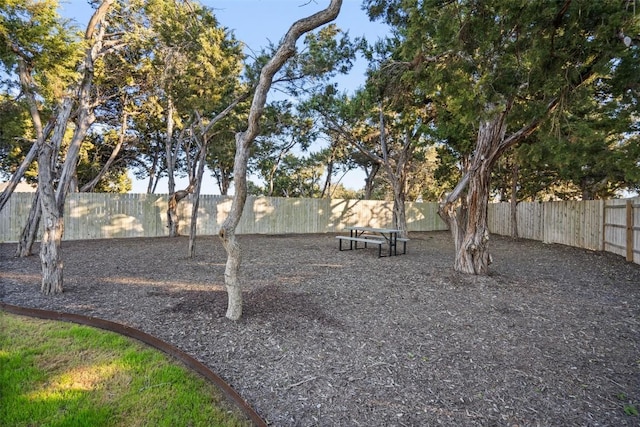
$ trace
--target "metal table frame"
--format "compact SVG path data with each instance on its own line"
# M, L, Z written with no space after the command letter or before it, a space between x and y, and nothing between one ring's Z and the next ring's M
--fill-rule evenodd
M389 247L389 256L397 255L397 242L398 234L402 230L386 228L381 228L358 226L349 226L344 228L350 232L350 237L361 237L364 233L375 234L379 234L383 236L387 243ZM352 244L354 242L349 242Z

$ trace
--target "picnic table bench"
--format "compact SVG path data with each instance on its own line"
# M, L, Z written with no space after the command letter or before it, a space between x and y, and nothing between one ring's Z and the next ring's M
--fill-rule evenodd
M406 254L406 246L409 239L397 237L401 230L396 229L353 226L344 228L350 232L349 236L336 236L339 242L339 250L343 251L342 242L349 241L349 250L358 249L358 242L364 243L363 249L371 245L378 245L378 257L382 257L382 245L388 245L388 256L398 255L397 248L397 242L403 243L403 252L400 254Z

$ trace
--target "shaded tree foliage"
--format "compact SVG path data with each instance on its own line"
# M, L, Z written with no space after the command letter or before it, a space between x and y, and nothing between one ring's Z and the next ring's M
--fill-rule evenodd
M627 96L637 89L637 75L628 71L638 69L638 48L624 42L624 34L638 35L638 19L627 1L598 2L570 0L556 2L507 0L484 1L396 0L366 0L370 16L385 19L395 30L396 40L387 72L399 74L437 104L438 128L446 129L444 143L450 146L450 153L459 156L460 178L453 190L442 200L440 214L450 227L456 248L455 269L472 274L487 274L489 263L487 213L493 168L505 151L528 138L555 114L561 114L586 89L605 81L614 82L606 88L611 97Z

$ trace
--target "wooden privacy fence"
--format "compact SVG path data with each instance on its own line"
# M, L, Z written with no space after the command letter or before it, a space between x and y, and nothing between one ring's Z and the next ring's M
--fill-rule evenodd
M551 243L556 243L593 250L603 250L624 256L630 261L640 263L640 198L627 200L541 202L522 202L517 205L516 219L519 237ZM347 226L360 225L374 227L391 227L393 202L364 200L345 200L249 197L237 231L241 234L335 233ZM139 194L76 193L69 195L65 208L65 240L93 239L123 237L157 237L169 235L166 225L167 195ZM0 242L16 242L30 210L33 193L15 193L0 214ZM230 210L231 198L226 196L203 195L200 200L197 229L199 235L217 235L220 226ZM437 213L438 203L407 202L406 207L409 231L431 231L446 230L446 226ZM495 203L489 205L489 229L493 234L511 235L511 215L509 203ZM188 235L193 200L188 197L179 204L179 232Z
M539 202L522 202L518 204L516 218L519 237L551 243L556 243L593 250L602 250L624 256L631 262L640 263L640 198L622 199L587 201ZM489 227L492 233L503 235L511 235L511 212L509 203L496 203L489 206Z
M556 243L594 250L602 250L603 232L603 207L605 202L601 200L593 201L532 202L518 202L516 220L518 231L518 237L541 241L547 243ZM492 233L503 235L511 235L512 224L510 203L496 203L490 205L489 214L489 227Z
M640 199L628 199L626 200L612 200L607 202L604 209L604 227L603 250L625 256L628 261L640 263L640 210Z
M335 233L350 225L364 225L374 227L391 227L393 202L362 200L344 200L256 197L249 197L237 230L238 234ZM166 215L167 209L167 195L139 194L73 193L68 196L65 208L65 240L73 240L130 237L156 237L168 235ZM16 242L27 218L34 193L15 193L0 214L0 242ZM222 223L227 216L232 202L231 197L224 196L202 195L199 204L197 235L216 235ZM446 230L446 226L437 214L438 203L406 203L409 231L425 231ZM185 235L189 233L192 205L192 198L187 198L179 203L179 232Z

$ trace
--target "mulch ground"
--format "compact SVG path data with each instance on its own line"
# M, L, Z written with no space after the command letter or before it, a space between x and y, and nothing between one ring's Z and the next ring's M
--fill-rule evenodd
M492 236L491 245L494 263L487 278L454 273L452 240L447 232L412 233L407 255L377 259L377 249L338 252L335 235L240 236L244 253L241 276L244 290L244 317L238 322L227 321L223 273L226 254L217 237L199 238L196 258L187 258L187 238L124 239L64 242L65 292L55 297L39 294L40 268L38 255L25 259L13 258L14 244L0 244L0 299L7 303L95 316L135 327L169 342L202 361L223 378L269 423L278 426L640 426L640 311L640 267L614 255L543 243Z

